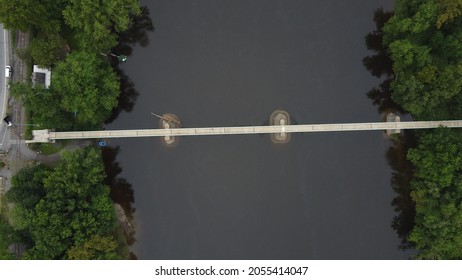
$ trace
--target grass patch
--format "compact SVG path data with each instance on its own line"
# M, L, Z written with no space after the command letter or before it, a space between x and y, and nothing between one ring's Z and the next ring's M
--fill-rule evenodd
M62 149L62 145L61 144L51 143L41 143L39 149L39 150L42 154L49 155L54 154L58 152Z
M63 141L59 141L55 143L33 143L29 145L29 148L35 151L45 155L51 155L56 153L62 150L67 144L68 143Z

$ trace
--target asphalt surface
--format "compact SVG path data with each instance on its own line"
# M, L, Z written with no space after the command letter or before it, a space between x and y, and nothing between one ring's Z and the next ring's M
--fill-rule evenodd
M7 86L10 78L6 78L5 73L6 65L10 65L10 51L9 32L3 28L3 24L0 23L0 35L1 39L0 50L0 106L1 116L0 131L0 151L7 151L10 145L9 142L10 135L6 123L2 121L6 116L8 97L8 90Z

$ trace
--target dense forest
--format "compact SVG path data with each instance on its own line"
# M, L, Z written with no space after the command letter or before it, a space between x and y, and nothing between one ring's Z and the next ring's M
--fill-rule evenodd
M446 120L462 118L462 0L397 0L394 15L382 29L384 35L383 42L393 62L394 79L391 83L392 99L412 115L415 120ZM414 176L411 182L411 196L415 203L416 216L414 225L408 238L414 243L419 252L416 258L429 259L462 259L462 152L461 131L454 129L438 128L440 129L418 132L419 141L416 148L410 150L407 156L414 166Z
M120 237L116 221L114 207L109 195L109 187L103 183L106 177L100 150L88 147L71 152L65 152L59 163L53 169L40 164L21 169L12 179L12 188L6 193L6 198L9 203L13 203L13 207L2 211L7 211L11 221L9 224L2 215L0 222L0 257L5 259L14 258L14 254L8 253L8 247L12 244L20 245L26 249L22 254L22 259L113 259L128 258L128 253Z
M11 31L19 30L28 34L29 43L25 49L15 49L14 53L27 65L26 76L30 76L34 64L51 69L52 73L50 88L46 88L28 81L17 82L10 85L10 94L24 106L27 118L24 122L36 129L46 128L60 130L84 130L99 129L112 113L120 111L117 101L127 99L127 89L121 88L121 82L128 80L117 67L118 56L111 52L119 46L121 38L135 24L147 24L146 28L152 27L149 21L141 21L137 16L147 11L140 8L138 0L118 0L104 1L82 0L0 0L0 22ZM0 259L13 259L19 257L25 259L113 259L128 258L127 239L116 223L116 213L107 182L110 178L106 172L100 149L89 147L63 153L57 166L49 167L41 164L33 165L28 164L11 178L11 189L1 197L0 220Z
M17 98L23 99L30 116L28 123L32 123L38 128L53 128L59 130L87 130L99 128L117 106L120 92L120 82L115 70L110 66L115 57L108 54L119 42L119 36L130 27L134 17L141 14L142 10L137 0L120 0L104 1L82 0L59 0L49 1L27 0L0 0L0 19L7 29L29 32L30 42L27 48L16 50L17 55L30 65L34 64L52 69L52 80L50 89L35 87L30 83L11 85L11 94Z
M71 152L67 152L56 167L50 168L41 165L25 168L20 171L13 177L12 186L7 195L8 200L15 204L11 211L12 223L9 236L26 245L28 249L22 256L27 259L114 259L122 257L117 253L117 233L115 225L115 212L109 196L109 187L103 184L105 177L104 168L100 153L96 148L86 148Z

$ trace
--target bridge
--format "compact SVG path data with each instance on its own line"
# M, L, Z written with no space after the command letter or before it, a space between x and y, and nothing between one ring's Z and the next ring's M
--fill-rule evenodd
M33 130L33 140L28 140L27 143L40 142L54 142L55 140L74 139L100 139L113 138L136 137L163 137L167 138L181 136L229 135L258 134L278 134L283 135L291 133L331 132L354 131L394 130L419 129L425 129L436 128L442 126L452 128L458 128L462 127L462 120L448 120L444 121L420 121L398 122L381 122L359 123L318 124L285 125L282 121L282 125L256 126L220 127L186 128L137 129L133 130L119 130L85 131L57 132L50 130Z

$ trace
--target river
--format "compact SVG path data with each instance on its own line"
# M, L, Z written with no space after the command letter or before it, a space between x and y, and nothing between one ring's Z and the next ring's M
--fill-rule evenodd
M395 214L391 201L397 196L390 184L392 172L385 155L391 144L381 132L344 132L292 135L290 143L274 145L268 135L182 137L175 148L166 148L159 139L147 138L110 140L110 146L118 148L116 158L121 169L119 175L133 193L135 213L136 232L132 250L139 259L408 259L411 253L399 249L400 239L391 225ZM277 109L287 110L295 123L369 122L380 120L380 115L366 94L381 81L366 70L361 60L371 52L365 46L365 35L375 29L374 11L381 7L391 11L394 0L305 1L245 0L156 0L140 2L146 6L155 29L141 44L125 47L130 57L121 67L134 102L132 110L122 111L106 129L156 128L159 122L151 113L172 113L178 115L185 127L267 125L270 114Z

